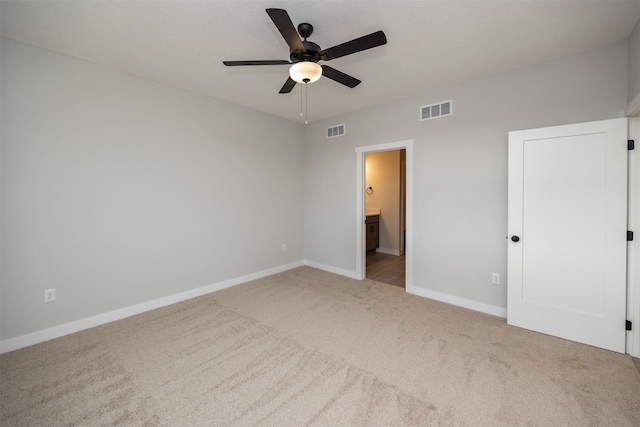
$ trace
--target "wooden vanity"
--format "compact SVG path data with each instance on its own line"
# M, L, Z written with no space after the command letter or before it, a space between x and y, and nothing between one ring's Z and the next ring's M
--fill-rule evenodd
M379 246L379 222L380 214L376 214L372 215L366 215L366 249L367 253L375 251Z

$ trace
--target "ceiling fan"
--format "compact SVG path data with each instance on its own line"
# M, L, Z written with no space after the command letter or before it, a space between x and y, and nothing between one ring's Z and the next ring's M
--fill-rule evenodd
M297 83L310 83L318 80L321 75L352 88L358 85L362 81L326 65L318 65L319 61L329 61L341 57L386 44L386 36L381 30L323 50L320 46L306 39L313 33L313 26L308 23L300 23L296 30L286 10L271 8L265 10L280 32L290 48L290 61L284 60L256 60L234 61L222 61L227 66L280 65L291 65L289 72L291 74L279 92L281 94L290 93Z

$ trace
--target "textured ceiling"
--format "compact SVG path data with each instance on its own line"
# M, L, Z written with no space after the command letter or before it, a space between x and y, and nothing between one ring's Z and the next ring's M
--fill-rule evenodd
M300 122L300 84L288 95L277 94L289 74L287 66L225 67L222 60L269 59L288 59L288 46L264 10L271 7L287 9L294 24L307 21L315 26L311 39L324 49L380 29L387 33L387 45L330 61L329 65L363 81L353 90L325 78L308 86L309 120L316 120L356 110L490 75L585 51L627 39L640 18L640 0L589 0L419 1L387 0L354 1L300 0L153 1L1 0L0 7L2 36L255 109Z

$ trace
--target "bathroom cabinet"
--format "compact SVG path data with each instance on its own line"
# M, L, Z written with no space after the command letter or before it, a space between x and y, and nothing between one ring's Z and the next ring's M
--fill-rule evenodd
M366 217L366 242L367 252L372 252L376 250L379 246L379 215L370 215Z

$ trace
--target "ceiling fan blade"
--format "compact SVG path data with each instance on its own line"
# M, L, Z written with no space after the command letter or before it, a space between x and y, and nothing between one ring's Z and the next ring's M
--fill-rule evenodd
M281 94L283 94L290 93L294 87L295 87L296 83L290 76L279 92Z
M383 31L378 31L368 35L346 42L324 50L320 52L321 59L327 61L358 52L386 44L387 40Z
M322 65L322 75L337 82L347 86L353 88L362 82L361 81L353 77L326 65Z
M286 10L282 9L268 8L266 11L276 26L291 49L294 51L307 52Z
M278 65L291 64L291 61L281 60L243 60L239 61L223 61L223 64L227 66L237 66L258 65Z

